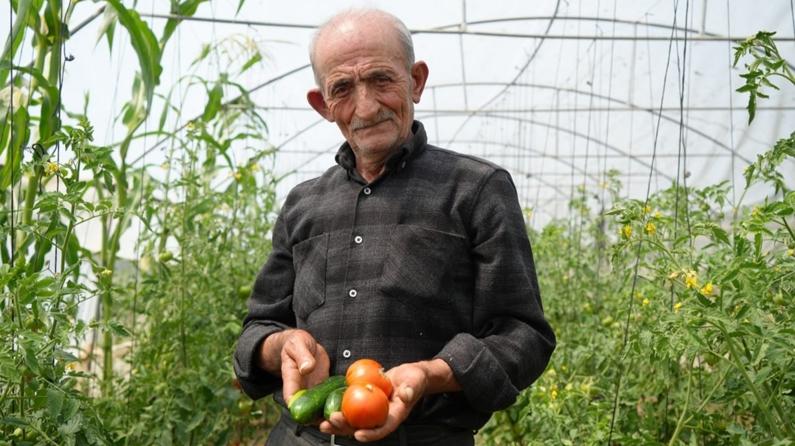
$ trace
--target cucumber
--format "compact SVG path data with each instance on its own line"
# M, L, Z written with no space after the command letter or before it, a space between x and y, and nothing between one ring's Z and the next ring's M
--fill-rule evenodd
M293 420L300 424L309 424L318 419L322 412L327 397L332 391L345 385L345 376L339 375L329 377L322 382L302 392L300 391L290 398L288 405L288 409Z
M328 420L333 412L341 411L341 406L342 398L347 386L343 386L335 389L328 395L325 401L323 414L325 419Z

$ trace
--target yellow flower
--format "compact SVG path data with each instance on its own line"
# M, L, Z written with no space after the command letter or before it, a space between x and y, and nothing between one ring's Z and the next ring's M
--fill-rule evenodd
M624 238L628 239L631 237L632 233L632 228L630 225L626 225L622 228L621 232L624 237Z
M645 215L651 213L652 209L650 206L646 205L643 210L643 214Z
M239 171L235 171L233 174L234 177L236 181L240 181L242 177L242 173Z
M673 307L675 313L678 313L681 309L683 305L683 303L681 302L677 302Z
M699 291L700 293L705 296L711 296L713 293L713 285L711 282L707 282Z
M655 224L651 222L647 222L645 226L645 231L648 235L653 236L656 232L656 228Z
M59 173L60 171L60 167L57 163L53 162L47 162L46 166L45 167L45 174L48 176Z
M648 298L644 298L642 302L643 307L644 306L648 306L650 304L650 300Z
M659 210L655 212L654 217L658 219L662 217L662 214Z
M686 273L685 278L685 284L688 289L692 288L696 288L698 287L698 283L697 274L693 271L691 270Z
M791 248L787 250L787 255L791 257L795 256L795 249Z

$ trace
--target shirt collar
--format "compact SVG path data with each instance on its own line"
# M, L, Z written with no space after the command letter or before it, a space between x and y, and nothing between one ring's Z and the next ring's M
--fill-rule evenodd
M424 150L427 142L427 136L422 123L415 120L412 125L412 135L407 141L400 145L390 157L386 160L386 172L390 172L394 170L401 169L415 157ZM348 142L344 142L340 147L335 157L335 161L348 172L349 177L359 178L358 172L355 171L356 161L355 156Z

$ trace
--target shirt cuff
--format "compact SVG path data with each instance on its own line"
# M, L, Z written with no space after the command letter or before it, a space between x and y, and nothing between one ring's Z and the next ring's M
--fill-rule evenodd
M519 392L495 356L482 341L468 333L459 333L449 342L445 346L436 357L447 362L461 387L464 395L473 409L489 413L506 408L515 402Z
M257 355L261 344L268 335L287 329L286 325L274 322L251 324L245 328L238 341L234 355L234 370L243 391L251 398L255 400L268 395L281 387L282 379L263 370L257 366Z

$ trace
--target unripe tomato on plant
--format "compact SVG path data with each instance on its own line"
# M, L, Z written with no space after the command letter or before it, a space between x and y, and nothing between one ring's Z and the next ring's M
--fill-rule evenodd
M238 297L242 299L247 299L250 295L252 291L252 287L249 285L243 285L238 288Z
M380 388L370 383L365 384L355 383L348 386L343 395L341 406L341 410L348 424L358 429L365 429L372 428L385 424L388 415L389 405L389 399Z
M376 361L372 359L359 359L350 365L346 372L346 385L358 384L372 384L381 389L388 399L392 395L393 387L391 381L385 376L383 367Z
M158 257L158 261L162 263L165 263L173 259L173 254L171 251L165 250L159 253Z

